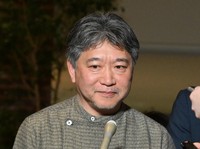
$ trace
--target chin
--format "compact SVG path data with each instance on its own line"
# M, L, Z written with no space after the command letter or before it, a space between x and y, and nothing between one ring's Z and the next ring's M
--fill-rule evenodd
M112 110L116 108L119 104L120 103L115 103L111 102L107 103L109 102L102 102L104 103L99 103L93 104L100 110Z
M101 115L111 115L115 114L118 110L118 108L114 107L109 106L111 107L106 106L108 107L104 107L98 108L99 113L101 113Z

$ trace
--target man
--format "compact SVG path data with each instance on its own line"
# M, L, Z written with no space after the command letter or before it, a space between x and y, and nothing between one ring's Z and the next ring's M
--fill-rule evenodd
M192 105L190 99L191 91L187 90L189 89L184 89L179 92L173 105L172 111L170 115L169 122L167 128L173 139L175 145L177 149L182 149L181 143L186 141L195 142L200 142L200 119L199 119L195 117L195 113L192 111L191 106Z
M100 148L104 134L104 127L108 120L114 120L117 125L117 129L110 143L110 148L128 148L147 149L151 148L156 149L169 149L174 148L173 141L165 128L143 114L127 106L123 101L127 96L130 91L134 67L138 57L139 43L134 33L127 23L120 17L112 13L93 13L79 20L72 29L69 34L67 44L67 66L72 82L75 83L77 90L77 95L69 99L38 112L26 118L20 127L14 144L14 148L63 148L85 148L89 149Z

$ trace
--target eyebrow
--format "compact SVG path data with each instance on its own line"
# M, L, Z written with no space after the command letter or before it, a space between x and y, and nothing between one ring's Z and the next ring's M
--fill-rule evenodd
M126 62L128 64L129 63L128 59L124 58L118 58L117 57L116 62Z
M96 57L95 57L88 59L86 62L88 63L94 61L101 61L101 59Z
M129 60L125 58L118 58L113 62L124 62L128 64L129 64ZM86 62L88 63L94 61L103 61L101 59L97 57L95 57L88 59Z

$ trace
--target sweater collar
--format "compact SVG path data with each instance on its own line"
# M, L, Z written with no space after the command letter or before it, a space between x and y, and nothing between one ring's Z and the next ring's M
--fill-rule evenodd
M80 105L79 101L78 96L75 96L74 98L74 102L75 108L77 111L83 118L88 120L88 121L100 123L105 123L110 120L112 120L117 121L123 114L126 110L130 109L130 107L124 103L122 103L122 105L118 112L112 115L106 116L101 116L97 117L90 114Z

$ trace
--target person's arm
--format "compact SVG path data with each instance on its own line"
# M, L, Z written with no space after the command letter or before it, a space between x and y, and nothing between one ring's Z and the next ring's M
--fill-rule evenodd
M195 113L195 116L198 118L200 118L200 86L196 86L198 87L195 87L193 91L191 92L190 97L192 104L192 109Z
M34 131L34 130L30 123L28 118L27 117L21 125L16 136L15 141L13 147L13 149L35 149L36 147L36 142L37 142L35 138Z
M162 139L163 137L162 144L162 149L175 149L175 144L174 144L172 139L169 133L167 132L168 133L163 133Z
M167 128L172 138L177 149L182 149L181 144L183 141L190 140L190 123L188 122L189 120L191 109L191 103L188 102L190 102L189 97L190 92L186 90L183 90L179 92L175 101L173 105L172 111L170 116L169 118L169 122Z

